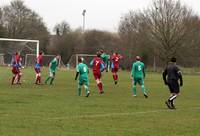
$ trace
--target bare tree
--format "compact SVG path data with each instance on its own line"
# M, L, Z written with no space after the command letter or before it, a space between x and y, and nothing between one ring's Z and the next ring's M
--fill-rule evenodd
M62 36L70 32L71 31L70 26L66 21L62 21L61 23L57 24L54 28L54 33L55 31L58 36Z
M50 44L48 48L48 52L52 54L60 54L62 57L63 62L66 63L68 62L71 56L71 55L75 53L75 49L79 46L80 48L82 45L82 31L81 29L71 30L71 28L69 27L67 33L62 35L52 35L50 39Z
M145 56L145 60L147 64L152 64L155 57L158 63L159 61L161 65L166 64L173 55L181 59L182 59L182 64L186 62L186 56L190 56L190 55L194 56L193 52L196 52L200 45L199 34L200 36L200 27L199 16L195 15L192 10L183 5L177 0L155 0L151 6L145 10L137 12L131 11L123 16L121 19L118 32L124 47L126 48L125 52L129 55L128 60L132 58L137 55ZM197 49L194 51L193 49Z
M182 5L181 5L180 1L174 0L156 0L151 8L145 12L146 14L144 20L146 20L148 26L150 31L150 38L155 45L155 49L156 49L155 53L160 57L160 59L166 62L173 56L176 56L179 48L184 45L184 40L186 37L188 33L188 28L186 25L187 22L190 22L190 18L192 14L191 10Z
M49 33L41 17L36 13L24 5L23 1L19 0L15 0L10 3L11 4L3 7L2 8L2 16L0 19L0 21L6 29L7 33L7 37L14 38L34 39L39 39L41 44L41 48L44 50L46 49L46 45L48 44Z
M140 55L146 63L152 58L152 53L148 52L151 51L153 46L151 41L149 39L149 34L148 36L149 30L148 26L146 23L146 18L144 13L140 11L134 12L135 11L131 11L128 13L124 15L121 19L118 31L119 35L121 39L121 44L123 45L124 49L123 51L125 55L126 59L125 66L126 64L127 68L131 68L131 65L134 60L134 58L136 55Z
M2 13L3 15L2 10L0 7L0 37L6 37L6 30L4 26L3 27L2 17Z

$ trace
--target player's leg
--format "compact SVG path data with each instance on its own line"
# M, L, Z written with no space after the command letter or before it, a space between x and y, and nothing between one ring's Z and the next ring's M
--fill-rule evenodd
M55 71L53 71L53 76L51 78L50 85L52 85L55 78Z
M136 80L138 79L134 78L133 83L131 84L133 84L132 88L133 94L133 96L137 96L136 86L138 81Z
M17 84L21 84L20 80L22 76L22 74L21 70L20 70L17 76Z
M36 79L35 84L41 84L41 73L36 73Z
M99 91L100 94L104 93L103 90L103 85L100 78L101 78L101 74L99 73L93 73L96 83L98 87Z
M41 68L38 68L38 72L37 79L39 84L41 84Z
M116 85L118 82L118 76L117 71L118 73L118 68L116 66L114 69L114 81Z
M169 109L173 109L173 105L174 107L173 102L172 100L174 99L173 95L174 97L174 88L173 81L169 80L168 81L168 87L170 91L171 94L165 103Z
M13 85L15 81L15 79L16 79L18 74L13 74L12 80L11 84Z
M105 68L106 72L108 72L109 62L107 60L105 63Z
M118 73L117 75L118 69L116 67L115 72L115 84L119 83L118 82Z
M89 81L87 79L84 83L84 87L86 92L86 97L89 97L90 93L89 88Z
M36 67L35 69L36 77L35 84L38 84L39 82L39 71Z
M168 99L168 100L170 104L172 109L175 109L174 102L174 101L178 96L180 91L180 87L179 86L178 81L172 80L174 81L170 81L171 93L171 95Z
M107 73L110 69L110 61L108 61L107 64Z
M99 93L101 94L104 93L103 90L103 85L99 77L97 80L96 78L96 82L99 89Z
M81 96L82 92L82 89L81 88L83 84L79 81L81 80L79 80L78 87L78 96Z
M45 81L45 84L47 84L49 80L50 80L53 75L53 73L50 69L49 74L49 75Z
M41 70L38 74L38 83L41 84Z
M117 78L116 75L115 68L112 68L112 73L113 79L115 84L117 84L117 80L116 82Z
M143 94L145 97L146 98L148 98L148 96L145 88L144 81L143 79L139 79L139 84L141 85L141 89Z
M14 73L12 79L11 83L13 86L16 76Z
M172 110L173 109L175 109L174 102L175 99L177 98L178 94L174 93L172 94L171 95L168 100L170 102Z
M112 68L111 73L112 71L113 80L115 80L114 72L114 68Z
M12 75L13 73L11 84L13 85L18 73L14 70L12 70Z

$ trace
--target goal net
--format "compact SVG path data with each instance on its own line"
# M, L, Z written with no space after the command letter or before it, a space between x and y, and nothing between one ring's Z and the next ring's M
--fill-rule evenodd
M28 67L36 65L35 64L37 55L35 54L26 54L25 59L25 67ZM57 56L55 55L48 55L44 54L46 55L42 55L42 60L43 66L44 66L48 67L50 62ZM57 67L61 68L65 68L66 67L63 62L62 59L62 57L59 61L59 66Z
M33 54L38 55L39 53L39 42L38 40L34 40L18 39L12 39L4 38L0 38L0 65L5 65L9 66L10 65L14 55L17 52L19 52L22 58L22 65L24 65L25 64L25 60L26 54Z
M35 64L37 55L35 54L26 54L25 59L25 67L32 66L36 65ZM50 61L54 59L56 55L43 55L42 60L43 58L42 64L43 62L43 66L48 66L50 62Z
M70 68L75 68L78 63L78 59L81 57L85 58L84 59L84 63L87 64L88 67L91 68L90 63L92 60L96 55L88 54L75 54L73 55L72 55L68 62L67 67Z

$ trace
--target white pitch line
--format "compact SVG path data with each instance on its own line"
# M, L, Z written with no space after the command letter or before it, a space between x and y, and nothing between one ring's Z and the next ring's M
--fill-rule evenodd
M86 115L74 116L69 117L71 116L62 117L48 118L54 120L67 119L71 119L76 118L74 119L78 118L76 119L81 118L91 118L106 117L123 116L136 115L150 113L156 113L164 111L170 111L168 110L159 110L155 111L147 111L135 112L131 112L127 113L129 112L125 113L113 113L99 114Z
M136 112L118 113L113 113L101 114L85 115L73 116L59 117L49 118L49 120L59 120L74 119L89 118L93 118L108 117L124 116L140 115L142 114L155 113L170 112L180 111L195 110L200 110L200 107L192 107L194 108L182 109L172 110L168 109L162 110L146 111Z
M39 116L33 116L35 115L30 116L24 115L23 118L30 119L39 119L48 121L51 120L59 120L76 119L83 119L94 118L109 117L126 116L140 115L153 113L159 113L170 112L183 111L200 110L200 107L190 107L192 108L182 109L178 109L174 110L166 109L161 110L147 111L134 112L118 113L114 113L98 114L78 115L70 116L58 117L46 118ZM1 117L6 117L4 116L9 117L14 115L9 114L6 114L0 113Z

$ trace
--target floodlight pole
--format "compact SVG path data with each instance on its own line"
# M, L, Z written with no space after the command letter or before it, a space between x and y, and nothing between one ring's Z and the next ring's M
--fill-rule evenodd
M85 28L85 18L86 10L84 9L82 13L83 17L83 22L82 31L84 34Z

